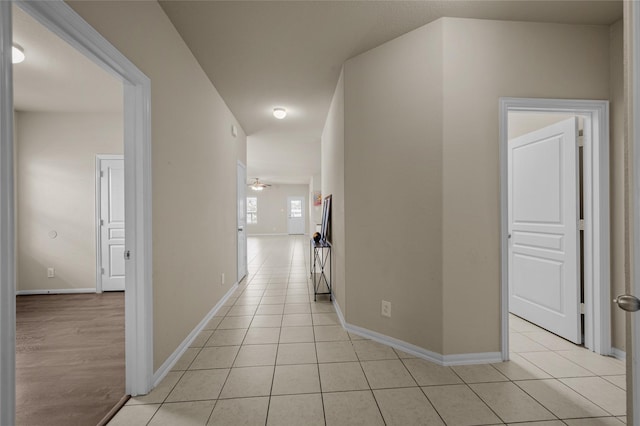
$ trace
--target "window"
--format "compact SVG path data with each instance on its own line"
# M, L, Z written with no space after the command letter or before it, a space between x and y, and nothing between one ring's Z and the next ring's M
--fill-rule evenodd
M247 197L247 223L250 224L257 224L257 198L255 197Z
M302 216L302 200L298 199L296 200L291 200L290 203L290 217L293 218L301 218Z

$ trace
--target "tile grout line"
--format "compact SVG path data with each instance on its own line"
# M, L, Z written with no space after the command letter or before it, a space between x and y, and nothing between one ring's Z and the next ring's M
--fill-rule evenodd
M262 300L268 294L271 285L278 286L273 291L280 290L282 278L280 277L282 268L278 267L277 259L275 255L270 255L264 258L256 257L255 259L261 263L260 268L256 269L252 273L247 279L242 290L242 294L249 289L253 278L256 278L261 281L267 279L267 283L256 282L256 286L262 290L260 298L253 315L251 315L252 319L247 328L244 336L235 357L231 368L246 368L244 367L233 367L240 351L241 347L251 346L247 341L248 334L261 306L271 306L269 305L262 305ZM293 260L287 265L289 271L285 289L283 306L282 319L280 323L276 353L276 359L274 362L274 366L267 410L267 416L265 419L265 425L268 421L268 418L275 381L275 374L277 367L277 358L284 325L285 311L288 305L294 305L299 303L288 303L288 299L292 276L294 275L292 271L296 262ZM497 417L498 419L502 418L484 400L471 386L475 384L490 383L513 383L529 397L550 412L554 417L559 418L539 401L529 394L512 379L500 371L496 366L492 365L493 369L500 374L505 375L506 380L498 382L468 382L462 379L461 377L455 370L451 369L467 388L471 389L474 395L484 403ZM324 420L326 425L327 420L324 408L324 393L319 369L318 346L316 327L321 327L315 324L316 320L313 314L327 314L327 312L314 311L312 303L309 301L303 304L310 305L311 325L313 339L316 359L316 370L318 375ZM578 391L565 384L561 379L569 379L575 377L570 377L558 378L551 374L545 369L541 367L524 357L521 358L528 363L546 374L549 374L549 379L542 378L522 379L517 382L526 382L534 380L538 381L547 380L554 380L560 383L571 392L574 392L596 406L603 409L607 413L609 412ZM424 389L430 387L449 386L448 384L436 385L420 386L416 378L406 365L406 360L401 357L395 350L394 353L401 362L402 366L408 371L410 376L417 386L410 386L398 388L380 388L383 389L412 389L416 387L420 388L422 393L443 422L447 424L431 401L426 395ZM213 333L202 346L194 348L198 351L185 370L181 371L177 382L171 389L149 421L157 416L158 411L163 405L168 404L166 400L173 391L186 372L195 370L189 370L193 364L195 360L206 346L208 341L213 337ZM356 357L367 382L370 391L374 397L376 404L384 422L387 423L383 415L368 378L364 371L363 364L366 360L361 359L356 351ZM605 381L618 389L625 391L615 384L609 381L603 376L596 374L592 372L594 376L576 376L575 378L587 378L597 377ZM581 365L557 352L559 351L548 348L545 352L554 353L566 360L581 367ZM321 343L349 341L355 352L354 340L348 331L347 333L348 340L330 340ZM234 300L233 304L225 314L222 319L232 316L228 315L239 300L239 297ZM296 245L290 252L293 259L295 259L295 252L300 250ZM212 411L209 416L211 419L220 398L215 401ZM524 335L522 336L546 348L546 346ZM619 416L612 415L604 417L610 417L618 419ZM229 376L228 374L222 388L223 390ZM302 364L286 364L289 365L307 365L307 362ZM309 287L307 282L306 290L309 295ZM218 347L236 346L234 345L222 345ZM293 325L289 327L307 327L303 326ZM316 392L307 392L301 394L311 394ZM561 423L566 424L562 419L558 419ZM278 297L282 295L275 295L267 297ZM264 327L255 327L252 329L260 329ZM259 270L264 266L266 268L262 271ZM338 392L353 392L351 391L335 391ZM275 260L272 266L269 262ZM296 293L294 299L300 295ZM297 393L285 395L299 395ZM544 352L542 351L528 351L531 352ZM335 361L327 364L336 363L339 361ZM579 417L582 418L595 418L593 417ZM264 344L262 343L257 343L253 345ZM231 399L239 399L243 397L234 398ZM219 328L215 327L214 332ZM309 266L305 262L305 267ZM263 273L258 274L259 271ZM528 352L521 352L526 354ZM588 368L587 371L591 372Z
M422 386L420 386L417 380L411 371L406 365L404 359L400 358L401 363L402 363L407 370L418 386L418 388L420 391L425 397L430 405L441 420L446 426L446 423L442 415L437 409L433 403L426 394Z

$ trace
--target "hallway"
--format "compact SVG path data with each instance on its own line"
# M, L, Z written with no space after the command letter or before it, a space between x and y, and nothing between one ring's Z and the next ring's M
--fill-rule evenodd
M442 367L347 332L341 326L332 304L325 299L313 303L313 292L308 279L308 239L302 236L288 237L249 237L248 242L249 275L228 302L209 323L159 386L147 396L132 398L109 425L396 425L482 425L526 423L530 425L623 425L625 420L625 362L592 353L556 337L516 317L510 319L512 360L506 364Z

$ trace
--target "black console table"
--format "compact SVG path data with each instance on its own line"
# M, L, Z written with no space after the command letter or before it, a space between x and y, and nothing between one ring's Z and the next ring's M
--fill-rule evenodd
M314 292L314 301L316 301L318 295L329 295L329 300L332 301L332 286L331 282L332 272L332 267L331 254L332 248L331 243L324 241L316 241L312 239L310 241L310 261L311 279L313 280ZM326 288L322 288L323 284Z

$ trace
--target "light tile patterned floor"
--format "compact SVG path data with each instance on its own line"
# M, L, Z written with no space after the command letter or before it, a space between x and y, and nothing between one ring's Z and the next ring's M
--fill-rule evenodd
M516 317L510 319L512 357L510 362L488 365L443 367L408 355L389 347L346 332L340 325L332 305L325 299L313 303L313 291L308 281L308 242L304 237L249 237L249 276L226 305L200 334L161 384L147 396L132 398L109 424L114 425L388 425L484 425L525 423L529 425L622 425L625 420L625 368L623 362L591 353Z

